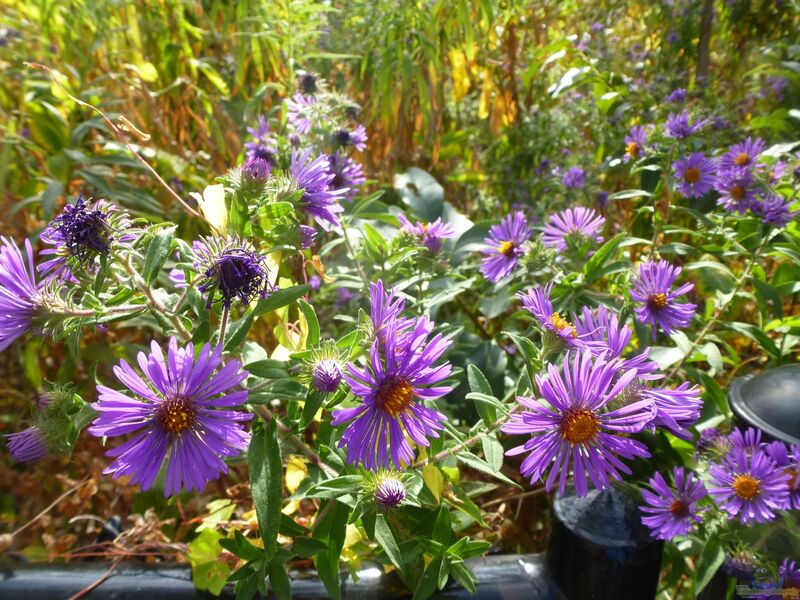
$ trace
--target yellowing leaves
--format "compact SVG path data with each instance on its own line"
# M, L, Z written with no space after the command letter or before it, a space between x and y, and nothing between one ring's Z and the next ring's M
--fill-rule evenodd
M297 490L304 479L308 476L308 472L307 468L308 460L303 457L295 455L291 455L286 465L284 479L286 488L290 494L294 494Z
M443 491L445 482L444 477L440 469L436 465L428 464L423 468L422 473L423 480L425 484L434 496L437 502L439 502Z
M214 184L206 187L201 195L195 192L189 194L197 200L200 210L207 220L210 226L219 234L225 234L227 230L228 220L228 215L225 203L225 197L224 186L221 184Z
M453 99L457 102L467 94L471 84L467 67L467 60L465 54L459 49L453 49L449 50L449 56L452 69L453 85Z

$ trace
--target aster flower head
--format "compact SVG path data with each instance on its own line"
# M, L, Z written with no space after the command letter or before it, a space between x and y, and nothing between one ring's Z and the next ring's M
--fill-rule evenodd
M672 113L668 115L665 126L665 136L678 140L686 139L701 129L705 125L705 121L696 121L691 124L688 110L684 110L680 113Z
M766 145L763 139L748 137L745 141L734 145L720 159L720 171L730 171L738 169L752 169L755 165L760 154L766 149Z
M330 172L333 176L329 185L331 189L337 190L341 189L345 191L343 198L347 200L352 200L358 192L360 188L366 181L362 165L351 157L347 156L342 151L338 150L329 156L330 166Z
M664 378L663 374L645 366L638 374L638 378L626 388L622 395L629 401L643 400L652 402L656 412L653 420L649 425L650 429L654 430L659 427L668 431L677 437L687 440L692 440L692 434L687 430L699 420L703 404L699 386L684 382L674 388L657 387L651 382Z
M765 223L777 227L784 227L793 220L800 214L800 210L789 210L793 202L777 194L768 194L760 198L756 198L751 202L750 207L751 211Z
M442 397L453 389L440 384L450 375L451 367L449 361L435 366L452 342L438 334L430 338L432 324L422 316L402 331L399 321L393 320L385 325L383 335L375 338L371 345L368 364L364 368L350 362L344 379L360 402L358 406L333 411L332 425L337 426L349 422L339 443L339 447L347 447L347 463L363 465L368 471L393 466L399 470L411 462L414 456L409 440L425 448L431 444L428 438L437 437L444 428L445 415L423 404L424 401Z
M685 473L683 467L676 467L673 471L674 488L668 485L661 473L657 473L649 481L652 491L644 489L642 493L645 504L639 508L645 514L642 518L643 524L650 528L652 537L663 540L671 540L678 536L685 536L696 529L696 524L700 522L702 509L698 508L697 503L708 494L701 480L696 479L691 472Z
M686 101L687 94L685 88L677 88L669 94L666 98L666 102L678 104L682 103Z
M519 292L518 296L521 300L524 308L530 312L537 320L543 332L543 350L554 351L565 348L584 348L585 345L574 325L555 311L550 298L553 285L551 281L543 288L539 287L531 289L526 292Z
M762 560L749 548L741 546L726 551L725 560L723 564L724 571L729 575L742 581L749 582L754 578Z
M292 98L286 100L287 114L287 120L294 128L298 134L306 134L310 132L312 127L312 121L316 100L312 95L308 95L301 93L296 93Z
M620 357L627 347L632 336L632 329L627 325L621 325L617 314L607 307L602 305L594 309L587 307L583 307L581 314L574 316L574 324L577 335L584 345L596 355L604 353L610 358Z
M728 436L728 442L733 450L739 449L745 452L748 456L757 451L765 448L765 444L762 441L762 434L760 430L749 426L745 431L739 428L733 428Z
M311 150L307 148L304 152L292 151L290 171L291 178L298 189L304 191L299 201L300 207L314 219L321 227L327 231L340 224L338 216L344 209L339 203L339 198L347 193L347 189L330 190L330 185L335 176L330 171L330 163L327 156L322 155L312 160L310 156Z
M311 247L316 239L317 233L316 228L306 225L301 224L298 226L298 230L300 245L300 249L307 249Z
M715 189L720 195L716 203L729 211L743 215L753 205L756 200L756 192L753 186L754 182L753 175L751 171L747 169L737 169L730 171L720 171L715 184Z
M623 158L623 162L627 163L632 160L644 156L648 133L645 127L636 125L631 128L630 134L625 136L625 153Z
M383 338L385 332L390 324L397 324L396 333L401 333L407 330L414 323L413 319L406 318L401 316L405 308L405 300L395 288L386 292L382 280L370 284L369 292L370 302L370 316L372 324L372 334L377 338Z
M654 341L659 328L669 335L672 331L686 327L690 324L695 313L696 305L689 303L682 303L677 301L678 297L687 293L695 287L692 283L685 283L673 291L672 287L683 269L672 265L662 259L658 261L647 261L641 265L638 274L632 283L631 296L634 301L640 304L635 310L636 317L640 322L651 326Z
M510 421L501 428L505 433L534 435L526 443L505 453L509 456L529 453L520 466L520 473L533 481L546 478L545 487L550 492L558 482L559 492L563 494L568 476L572 472L577 495L584 496L588 491L587 478L598 490L607 489L613 479L620 479L620 472L631 474L630 470L618 457L629 459L650 456L646 446L626 434L641 432L654 417L653 404L648 401L634 402L610 411L607 407L636 376L636 370L625 370L618 359L607 360L603 357L593 357L590 351L568 353L561 368L549 363L547 377L536 375L536 384L544 403L532 398L518 397L517 401L527 409L519 414L511 414Z
M341 128L333 132L332 137L332 144L338 148L346 148L351 147L358 151L362 151L366 149L367 135L364 125L358 125L353 131L345 128Z
M17 339L23 335L31 328L32 322L41 307L42 299L34 268L33 252L30 241L26 239L24 256L12 239L0 236L0 351L4 351Z
M223 458L237 455L247 448L250 436L241 424L253 416L235 408L247 402L247 389L235 389L249 377L238 360L230 359L222 367L222 349L203 345L196 359L193 343L181 348L175 338L170 338L166 359L160 346L153 340L150 354L138 353L138 363L144 377L138 373L123 359L114 369L115 377L127 387L126 394L102 385L96 386L100 398L92 406L99 414L87 431L100 438L134 434L128 441L105 454L116 458L103 472L117 477L128 476L132 484L141 484L142 490L151 488L162 465L166 460L165 496L192 489L201 490L207 482L229 472Z
M599 233L605 223L605 218L600 215L593 209L584 207L572 207L551 215L543 231L542 243L547 247L555 248L559 252L565 252L570 249L577 251L582 250L588 242L603 242L603 237Z
M585 186L585 171L581 168L577 166L572 166L564 173L562 181L565 188L570 189L579 189Z
M482 251L484 255L481 271L484 277L492 283L496 283L516 270L521 256L526 252L525 245L532 235L523 212L517 211L504 217L499 224L494 225L490 228L488 237L483 240L488 247Z
M742 524L767 522L775 518L775 511L781 509L786 505L789 494L789 475L780 470L764 451L760 449L755 451L749 456L743 448L733 448L727 459L722 464L713 464L708 471L711 477L710 492L721 509L727 512L730 518L737 517Z
M197 289L206 295L208 309L219 296L225 308L229 308L237 297L245 307L256 299L265 298L276 289L269 282L265 256L256 251L249 242L235 237L221 238L203 238L202 243L194 246L194 250L198 259L198 267L201 273L202 282Z
M784 472L789 478L788 483L789 495L786 502L785 509L789 509L800 510L800 446L794 445L789 446L781 441L775 441L764 446L764 450L768 456L772 459L776 466Z
M304 383L315 388L318 392L329 393L337 390L342 379L345 358L344 353L340 351L333 340L326 340L317 348L312 351L310 356L303 365L302 376Z
M401 230L410 235L416 238L429 250L431 254L437 254L441 249L443 239L456 237L457 233L451 226L446 224L439 218L432 222L418 222L413 225L405 215L401 213L397 215L401 225Z
M15 460L22 462L35 462L40 460L47 456L49 452L49 448L43 432L38 426L33 426L18 432L12 433L6 435L6 445L10 453Z
M678 191L684 196L690 198L700 198L711 190L714 186L717 170L714 161L705 157L703 153L697 152L680 159L672 164L677 184Z
M786 557L779 568L779 574L782 580L782 587L784 591L789 590L794 593L795 597L800 598L800 564L797 562Z
M720 455L724 455L729 451L730 447L727 437L722 434L718 428L714 427L708 427L699 431L699 438L696 445L697 453L701 455L720 449ZM719 445L722 441L722 446Z
M318 91L318 77L314 72L298 71L297 83L298 89L302 94L313 95Z
M376 504L383 510L389 510L400 506L405 500L407 495L406 486L403 480L394 476L388 475L380 478L375 488L374 497Z

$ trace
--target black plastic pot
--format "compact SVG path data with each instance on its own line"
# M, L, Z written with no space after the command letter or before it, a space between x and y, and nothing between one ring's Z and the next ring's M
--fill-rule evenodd
M626 487L616 487L603 491L591 490L586 497L578 497L572 492L556 497L553 506L554 518L547 559L554 580L558 588L567 600L648 600L655 597L659 578L663 543L652 538L647 528L642 524L638 508L638 498Z
M762 431L767 441L779 440L793 444L800 444L800 365L794 364L779 367L765 371L757 375L740 377L733 380L728 391L728 400L736 419L736 424L742 427L752 426Z

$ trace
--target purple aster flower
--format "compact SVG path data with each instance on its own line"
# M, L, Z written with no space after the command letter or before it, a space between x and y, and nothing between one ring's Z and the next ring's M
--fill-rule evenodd
M303 94L312 95L317 92L317 76L315 73L303 71L298 72L297 84L299 91Z
M716 191L721 195L716 203L729 211L743 215L754 202L756 198L756 193L753 187L754 180L752 172L747 169L736 169L732 171L720 171L715 184Z
M536 318L544 333L554 334L555 338L546 340L550 343L545 344L548 348L559 349L564 347L579 348L584 348L584 344L575 326L566 319L554 311L550 297L553 284L549 282L544 288L538 287L517 294L521 300L524 308Z
M270 128L268 123L262 114L259 118L259 124L257 128L248 128L248 132L254 140L245 143L246 153L246 159L243 168L246 174L257 179L266 180L277 163L277 152L273 141L270 137Z
M781 510L786 504L789 493L788 483L789 475L777 468L775 464L763 450L757 450L750 456L741 448L734 448L726 460L721 464L714 464L710 467L711 485L710 492L721 509L727 512L730 518L737 517L742 524L754 522L766 522L775 518L774 510Z
M572 207L551 215L543 231L542 242L546 247L554 248L560 252L565 252L570 248L578 249L584 246L587 241L602 242L604 238L598 233L605 223L605 218L592 209L584 207Z
M525 252L523 245L531 238L531 231L526 222L524 215L520 210L504 217L499 224L494 225L490 228L488 237L483 240L489 246L482 251L485 256L481 267L481 271L485 278L492 283L496 283L516 270L520 258Z
M399 506L405 499L407 494L405 484L398 478L388 476L382 478L375 489L375 500L379 507L386 510Z
M298 230L300 239L300 245L301 249L306 249L311 248L316 238L317 234L316 230L310 226L302 224L298 226Z
M452 343L438 334L429 340L431 327L427 319L422 316L401 332L398 320L389 321L383 328L384 335L376 337L371 346L368 366L359 367L351 362L344 377L354 395L362 400L357 407L334 410L332 422L334 427L350 421L338 445L347 448L347 461L351 464L360 464L372 471L393 465L400 470L415 458L408 439L423 447L430 446L429 437L439 437L439 431L444 429L445 415L422 404L422 400L431 400L445 395L451 391L452 387L439 385L451 374L451 364L447 362L438 366L433 366Z
M726 573L732 577L747 582L751 581L754 577L757 570L759 559L749 548L740 548L736 550L726 554L725 560L723 564L723 568Z
M579 189L585 186L585 173L583 169L577 166L570 167L564 174L562 181L566 189Z
M644 156L648 133L646 127L636 125L631 128L630 134L625 136L625 154L623 158L623 162L627 163L632 160Z
M654 341L659 327L668 335L674 330L686 327L690 324L695 313L696 305L689 303L682 303L675 301L678 297L687 293L695 287L692 283L685 283L673 291L672 287L683 269L671 265L663 259L656 262L650 261L643 263L640 267L638 275L632 283L631 296L633 300L642 304L635 309L636 319L643 323L651 325Z
M401 334L410 328L414 323L413 319L402 317L401 313L405 308L405 301L394 288L388 292L384 290L383 282L379 280L370 284L369 293L371 306L370 314L374 332L377 338L383 339L385 332L390 324L397 323L396 333Z
M790 560L787 556L784 560L779 569L779 574L782 580L782 587L784 592L784 598L792 598L792 595L787 596L785 593L788 589L793 593L795 598L800 598L800 566L794 560Z
M764 449L765 445L762 441L762 434L760 430L750 427L743 431L739 428L735 428L730 432L728 439L731 449L744 451L748 456L757 451Z
M364 125L358 125L355 130L341 129L336 130L332 135L332 140L334 145L340 148L354 147L357 151L362 151L366 149L367 135Z
M37 266L37 270L46 278L60 278L76 281L68 264L68 259L73 256L81 265L87 266L99 256L108 256L113 238L113 230L109 220L110 214L115 209L101 200L90 207L80 195L75 204L67 204L59 214L40 235L41 242L55 247L42 250L39 255L53 257Z
M22 431L6 435L6 444L10 453L15 460L22 462L36 462L47 456L49 449L46 439L41 429L37 426L32 426Z
M305 212L312 216L319 225L327 231L340 224L338 216L344 209L339 203L339 198L347 193L348 189L331 189L330 185L335 176L330 170L330 163L327 156L322 155L313 160L309 159L312 150L308 149L298 154L297 150L292 151L290 171L291 176L298 189L304 190L299 204Z
M605 208L608 203L610 195L609 191L601 191L597 193L596 199L598 205L601 210Z
M313 96L296 93L292 98L286 100L287 114L287 119L299 134L305 134L309 133L312 127L312 122L311 118L313 108L316 102Z
M627 325L620 325L618 315L605 306L600 306L595 309L583 307L581 315L574 315L574 328L578 337L588 349L592 351L595 356L605 353L608 359L620 357L627 347L632 336L632 329Z
M646 400L653 403L656 413L650 427L653 431L657 426L665 429L674 435L686 440L692 440L692 434L686 429L696 423L700 417L703 404L699 387L685 382L674 388L654 387L651 382L661 379L665 376L656 370L657 364L649 360L649 365L642 365L634 361L628 360L627 365L637 366L638 379L632 382L624 392L630 401ZM646 353L638 356L646 358Z
M732 146L720 159L720 171L731 171L736 169L751 168L755 166L758 157L766 148L765 142L760 138L748 138L743 142Z
M789 495L786 502L785 509L791 509L800 510L800 446L795 445L789 446L780 441L776 441L766 445L764 449L766 453L773 461L779 469L789 476L788 486L789 490Z
M671 103L682 103L686 101L687 94L685 88L677 88L669 94L666 98L666 102Z
M204 281L198 286L198 290L206 295L208 308L210 308L218 293L225 308L229 308L237 297L245 307L258 298L265 298L275 290L269 282L265 256L257 252L247 241L231 237L232 238L205 238L202 244L198 244L194 248L198 258L198 265Z
M751 211L765 223L778 227L784 227L796 217L800 211L790 211L791 201L777 194L769 194L761 198L754 199L750 206Z
M35 273L32 248L29 239L25 241L26 256L24 256L11 238L0 237L0 351L6 350L11 344L30 329L32 321L40 307L41 299Z
M695 505L707 495L706 487L690 473L684 473L683 467L677 467L673 469L674 488L670 487L660 473L656 473L649 481L654 492L643 489L642 494L645 504L639 509L647 515L642 517L642 522L651 530L651 534L654 538L664 540L671 540L678 536L688 534L696 529L696 524L701 521L700 514L702 510Z
M363 170L363 166L352 158L338 150L329 156L330 164L330 173L334 175L330 183L330 189L341 189L345 190L343 197L347 200L352 200L358 192L360 188L366 181Z
M317 275L312 275L308 280L308 284L310 285L313 292L316 292L320 290L322 285L322 279Z
M526 443L506 452L510 456L530 452L520 465L520 473L533 481L541 479L549 469L545 487L550 492L558 481L559 492L564 493L567 478L572 470L577 495L583 496L588 492L587 477L597 489L608 489L611 479L620 479L619 471L630 475L630 469L617 458L650 457L647 447L626 435L642 431L654 416L653 404L648 401L634 402L613 410L607 410L608 406L636 376L636 370L621 370L621 361L592 357L590 351L568 354L561 369L549 363L547 377L535 376L540 395L547 404L533 398L517 397L517 401L528 409L519 414L512 414L509 422L501 428L507 434L534 434Z
M218 347L212 351L209 344L203 345L196 359L193 343L179 349L177 339L170 338L166 360L160 347L154 340L151 345L152 354L138 353L138 363L146 378L142 378L124 359L113 369L116 376L128 389L134 397L98 384L99 401L91 405L99 414L87 431L98 437L111 437L135 432L135 436L105 455L117 458L103 472L117 477L128 476L133 484L139 483L144 491L152 486L163 463L167 462L164 494L168 496L183 490L202 489L208 481L216 479L229 470L222 458L237 455L248 446L250 436L241 423L251 419L253 415L234 409L248 401L247 389L231 390L246 380L248 375L238 360L230 359L215 373L222 363L222 348Z
M342 368L338 361L334 359L327 358L318 361L314 366L312 372L312 381L315 388L319 391L329 393L337 390L341 381L343 375Z
M337 296L334 302L334 306L336 310L340 310L348 305L355 298L355 294L348 288L342 287L337 287L336 292Z
M720 440L724 437L716 427L708 427L699 431L699 438L696 447L698 453L702 454L713 448L718 446ZM726 439L725 443L726 445L726 452L728 451L729 447Z
M684 196L690 198L700 198L711 190L714 186L717 169L714 161L705 157L703 153L697 152L678 160L672 165L677 183L677 189Z
M705 125L705 121L697 121L691 125L688 110L685 110L680 113L672 113L667 116L665 134L668 137L679 140L686 139L695 133Z
M441 218L437 218L435 221L427 223L419 222L412 224L404 214L400 213L398 218L402 226L401 230L419 239L422 244L427 247L431 254L437 254L441 249L443 239L456 237L457 233L452 227L442 222Z

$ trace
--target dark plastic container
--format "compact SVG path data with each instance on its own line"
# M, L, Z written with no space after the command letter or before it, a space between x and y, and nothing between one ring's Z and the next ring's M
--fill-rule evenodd
M756 375L736 378L729 386L728 400L736 419L736 424L742 427L752 426L762 431L767 441L779 440L792 444L800 444L800 364L791 364L771 369Z

